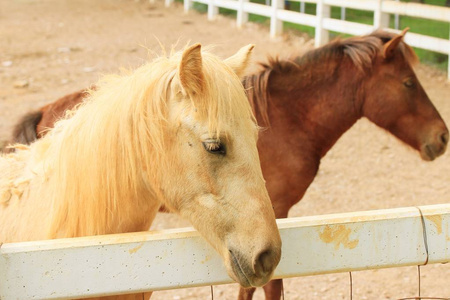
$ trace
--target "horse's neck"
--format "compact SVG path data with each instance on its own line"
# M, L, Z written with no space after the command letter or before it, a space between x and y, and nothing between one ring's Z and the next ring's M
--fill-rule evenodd
M336 142L361 116L357 105L361 96L359 91L361 80L354 72L343 72L339 67L339 62L336 62L335 69L325 70L321 67L311 68L306 71L299 70L297 74L273 74L269 82L270 100L268 106L269 119L271 123L275 118L289 120L289 122L283 122L286 127L279 130L292 132L291 137L301 136L302 138L296 140L300 147L309 147L309 151L313 151L315 157L322 158Z
M140 175L136 156L132 160L130 153L118 151L113 153L114 149L119 149L128 141L122 134L118 128L118 124L111 122L106 117L98 115L98 119L89 121L85 118L79 118L78 112L73 118L63 122L68 122L60 132L48 137L55 144L51 146L48 154L54 170L49 176L49 192L55 206L50 232L50 237L66 237L105 234L144 230L148 228L159 206L155 199L150 199L147 187ZM117 134L117 139L107 138L100 140L99 135L103 133L98 129L91 129L96 134L90 134L90 128L109 128L107 134ZM82 108L85 114L87 109L99 111L86 106ZM124 163L136 162L128 167Z

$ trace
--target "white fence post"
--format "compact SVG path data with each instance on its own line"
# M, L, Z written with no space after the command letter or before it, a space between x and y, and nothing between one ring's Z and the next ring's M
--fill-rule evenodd
M378 2L376 8L374 12L374 27L375 29L384 28L388 28L389 26L389 14L383 13L382 9L383 1L384 0L378 0Z
M341 7L341 20L345 20L346 18L346 9L345 7Z
M184 0L183 3L184 1L183 5L184 3L184 12L187 12L185 13L189 12L189 11L192 7L192 1L190 0Z
M329 5L325 5L323 0L319 0L317 3L316 15L317 25L316 23L315 34L315 47L319 47L329 42L329 34L328 30L324 29L323 26L323 19L328 18L330 18L331 10Z
M400 16L399 14L395 14L394 17L394 28L397 30L399 30L400 26ZM400 0L396 0L396 2L400 2Z
M214 20L219 11L219 9L218 7L214 5L214 0L210 0L208 3L208 20Z
M283 27L283 22L277 18L277 11L284 8L284 0L272 0L272 12L270 24L270 37L274 37L282 33Z
M240 28L247 22L248 22L248 13L244 11L244 2L249 2L249 0L239 0L239 7L237 13L237 27Z

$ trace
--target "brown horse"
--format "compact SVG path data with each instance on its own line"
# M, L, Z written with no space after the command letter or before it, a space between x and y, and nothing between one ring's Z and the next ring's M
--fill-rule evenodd
M86 90L82 90L63 97L54 102L48 104L40 108L39 110L31 112L23 116L14 129L13 132L12 143L30 144L38 138L41 138L45 135L49 128L53 128L54 123L67 113L65 112L71 110L85 98L89 96L89 94ZM5 148L3 152L12 152L15 148Z
M403 40L406 29L400 36L380 31L375 32L367 36L338 40L290 61L270 61L259 74L245 78L244 85L249 91L248 96L256 115L259 125L269 128L259 135L258 150L267 187L278 219L287 217L289 209L301 199L317 173L321 159L344 133L360 118L365 117L419 152L424 160L431 161L445 152L449 136L447 127L425 92L411 67L417 60L415 53ZM282 280L274 280L264 287L266 299L279 299L282 287ZM251 299L255 289L241 289L238 299Z
M424 91L411 66L418 60L412 49L402 41L404 33L399 35L378 31L370 35L335 41L295 59L282 61L272 60L257 74L245 78L243 82L248 91L248 96L260 126L267 127L260 133L258 148L263 172L277 218L287 217L289 209L301 199L316 175L321 159L336 142L358 119L365 117L394 135L402 141L418 151L424 160L432 160L445 152L448 136L448 131L444 122ZM43 118L38 128L52 127L54 119L63 113L55 110L56 106L48 106L42 108L39 114ZM274 280L264 287L267 299L279 299L282 285L282 280ZM56 101L71 106L81 101L81 96L77 98L73 94ZM239 294L239 299L251 299L255 289L242 289ZM44 117L50 117L50 122L44 122Z

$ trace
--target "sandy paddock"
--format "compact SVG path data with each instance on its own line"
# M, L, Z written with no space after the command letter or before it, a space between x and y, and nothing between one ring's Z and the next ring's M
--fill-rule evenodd
M183 45L189 41L216 45L215 52L224 57L231 55L240 47L249 43L255 43L255 61L264 60L268 54L284 56L291 54L299 54L311 48L312 43L303 37L286 35L271 41L267 29L251 24L240 30L236 29L234 20L222 17L213 22L208 22L205 16L192 12L186 15L180 4L166 10L161 2L150 4L146 1L116 0L0 0L0 140L8 139L13 124L22 114L66 94L85 87L97 80L101 74L115 72L121 67L136 67L161 49L157 40L167 47L176 43ZM291 210L290 216L300 216L443 203L449 201L450 157L448 153L432 163L422 161L417 153L403 145L396 139L364 119L343 136L322 162L319 174L302 201ZM384 270L353 272L353 299L396 299L417 295L417 267L406 267ZM349 299L349 274L343 274L285 279L285 299ZM417 69L418 75L430 97L446 121L450 124L450 84L446 82L446 74L421 64ZM450 297L449 275L450 265L434 265L422 267L422 296ZM210 287L155 292L153 299L211 299ZM165 228L189 225L175 216L162 215L157 217L154 228ZM214 299L236 299L237 285L214 286ZM263 299L261 290L255 299Z

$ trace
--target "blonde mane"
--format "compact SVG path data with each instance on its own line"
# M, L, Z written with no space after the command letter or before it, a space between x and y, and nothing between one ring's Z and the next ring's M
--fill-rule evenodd
M42 177L42 187L51 198L51 211L47 214L52 217L47 238L68 237L103 234L117 232L119 226L126 231L128 227L122 226L131 216L126 207L139 205L144 212L149 203L161 201L157 190L151 195L144 194L143 189L149 185L141 174L154 172L155 168L161 168L161 159L170 142L165 133L165 129L169 126L169 98L182 96L183 90L175 84L178 79L177 72L182 53L178 52L167 57L160 57L132 72L104 77L72 116L58 122L55 127L46 137L32 145L30 150L19 150L16 155L22 156L28 151L33 161L32 173ZM253 118L251 108L245 97L243 89L237 76L232 69L210 53L203 51L202 62L204 77L204 91L198 91L197 97L191 97L193 107L179 109L179 117L190 114L196 119L206 121L211 135L220 135L224 124L244 118ZM148 217L143 214L141 220L133 220L144 223Z

